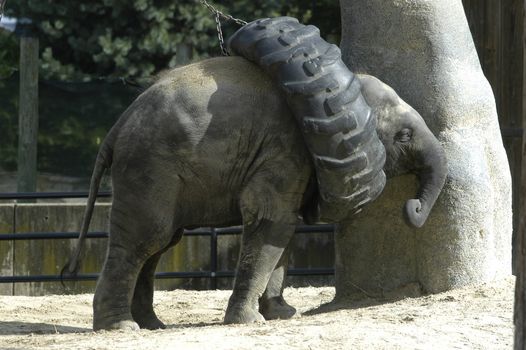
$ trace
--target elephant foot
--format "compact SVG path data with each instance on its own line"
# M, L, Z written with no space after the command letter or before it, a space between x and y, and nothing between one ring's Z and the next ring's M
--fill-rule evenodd
M265 318L256 310L252 308L245 306L229 306L226 311L224 321L225 324L244 324L258 322L265 322Z
M121 320L117 321L107 320L94 320L93 327L94 331L103 330L131 330L133 331L141 329L138 324L132 320Z
M134 319L138 324L141 329L155 330L160 329L165 329L166 325L161 321L157 318L155 314L152 314L148 315L134 316Z
M281 295L276 297L268 298L261 298L259 302L259 312L263 315L266 320L283 319L289 319L293 317L296 313L296 309L287 303Z

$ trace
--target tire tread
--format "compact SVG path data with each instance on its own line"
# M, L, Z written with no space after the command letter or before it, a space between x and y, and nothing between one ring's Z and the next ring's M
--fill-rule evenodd
M337 46L326 42L321 37L317 27L301 25L297 19L289 17L277 17L257 20L244 26L231 37L228 43L230 51L255 62L274 78L287 94L287 100L303 133L307 145L312 155L318 179L322 220L337 221L347 216L349 211L356 212L376 198L382 191L385 185L385 175L383 171L385 160L385 150L376 133L376 118L361 95L361 83L345 65L341 59L341 52ZM312 150L330 150L323 154L318 154ZM309 106L312 110L305 110L305 105Z

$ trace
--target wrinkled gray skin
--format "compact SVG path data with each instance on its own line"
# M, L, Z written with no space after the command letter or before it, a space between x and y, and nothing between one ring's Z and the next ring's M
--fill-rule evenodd
M393 89L374 77L366 75L358 75L362 84L362 93L378 118L377 133L385 147L387 156L384 168L387 178L409 173L415 173L420 178L420 187L417 194L417 198L408 200L405 205L404 210L406 221L412 226L419 228L425 223L444 184L447 173L447 163L445 153L441 145L429 129L420 114L400 98Z
M293 234L303 204L309 206L316 186L308 182L315 176L309 153L282 94L258 67L239 57L227 57L207 60L169 72L140 96L124 113L105 139L97 160L92 181L92 190L98 186L98 180L105 168L111 167L114 190L108 253L94 298L94 329L164 328L152 309L154 271L161 254L180 240L183 228L206 226L223 226L243 222L244 231L233 292L226 311L224 323L245 323L276 318L290 318L296 310L285 302L282 295L286 258L280 259ZM420 227L439 192L445 175L445 160L441 148L419 115L396 96L392 90L373 77L361 76L365 97L378 113L378 132L387 149L386 173L391 176L417 170L424 178L420 198L407 202L409 223ZM434 164L444 167L439 172Z

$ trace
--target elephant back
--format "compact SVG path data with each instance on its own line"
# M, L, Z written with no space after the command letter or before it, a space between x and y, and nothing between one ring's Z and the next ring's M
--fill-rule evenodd
M340 49L336 45L330 44L321 38L319 30L314 26L300 24L297 19L289 17L276 17L256 20L244 26L231 36L228 42L229 51L256 63L274 79L286 95L288 104L297 121L313 159L319 192L316 219L328 222L339 221L358 211L366 204L378 197L385 185L385 175L383 171L385 160L385 150L376 133L376 117L362 95L360 82L342 61Z

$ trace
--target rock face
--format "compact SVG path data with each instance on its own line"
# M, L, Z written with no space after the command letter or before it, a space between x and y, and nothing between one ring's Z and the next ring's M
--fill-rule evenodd
M391 179L379 199L361 213L339 226L336 242L336 285L337 297L342 297L361 289L373 294L394 290L410 284L419 283L424 292L437 292L469 284L485 282L511 273L511 236L512 232L511 181L508 164L500 133L494 97L490 85L483 75L462 5L461 0L340 0L342 11L342 57L352 71L375 75L396 90L401 97L421 113L430 128L446 150L449 168L449 174L442 192L426 224L420 230L409 228L403 221L401 208L405 199L415 195L417 179L408 176Z

